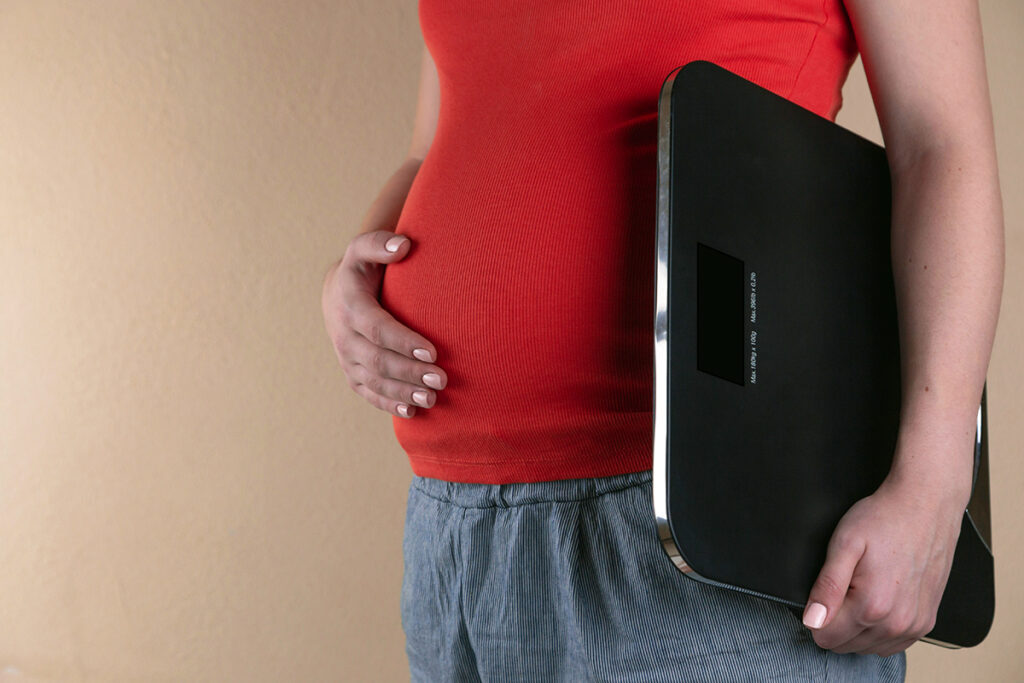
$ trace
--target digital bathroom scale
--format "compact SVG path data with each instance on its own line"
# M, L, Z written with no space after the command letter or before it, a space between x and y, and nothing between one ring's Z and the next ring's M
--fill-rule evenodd
M825 558L827 544L842 515L859 499L871 494L888 474L897 437L901 394L897 312L890 253L891 188L886 149L712 62L698 59L676 69L664 81L659 99L654 401L653 507L662 546L676 567L690 578L784 603L800 617ZM922 640L952 648L977 645L988 633L994 614L994 580L989 497L986 391L983 387L977 417L972 491L934 628Z

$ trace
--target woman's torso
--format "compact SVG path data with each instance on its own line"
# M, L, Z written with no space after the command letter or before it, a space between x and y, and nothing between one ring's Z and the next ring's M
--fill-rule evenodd
M694 59L708 59L831 120L841 105L841 87L858 50L841 0L670 3L645 0L627 3L574 0L420 0L419 17L424 39L438 68L442 103L435 137L407 197L396 231L413 239L407 258L387 267L380 296L384 309L434 343L449 382L431 409L420 408L412 419L393 417L395 433L417 475L456 481L500 483L606 476L652 467L653 324L657 101L661 85L670 71Z

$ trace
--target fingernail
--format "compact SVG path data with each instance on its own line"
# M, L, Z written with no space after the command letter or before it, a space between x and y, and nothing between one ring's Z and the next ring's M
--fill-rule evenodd
M400 404L397 406L397 410L403 417L409 417L409 411L408 407L404 404Z
M399 236L396 236L391 238L386 242L385 247L389 252L396 252L401 245L406 239Z
M416 391L411 395L416 403L424 407L427 407L427 400L428 396L427 392L423 391Z
M423 379L424 383L433 388L440 389L441 387L441 383L440 376L435 373L427 373L423 375Z
M413 354L416 358L428 362L432 362L432 359L430 355L430 352L425 349L419 348L413 350Z
M825 619L827 611L826 607L820 603L814 602L808 609L802 621L807 627L815 629L820 628Z

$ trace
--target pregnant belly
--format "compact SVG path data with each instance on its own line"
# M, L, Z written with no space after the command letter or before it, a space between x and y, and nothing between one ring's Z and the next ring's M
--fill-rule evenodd
M612 239L573 240L551 231L516 240L514 231L473 231L414 222L411 218L396 231L410 236L414 244L404 260L386 266L380 302L398 321L430 340L438 350L437 364L446 371L449 381L432 410L534 410L539 406L575 406L578 410L615 411L649 410L653 328L653 256L644 244L617 243Z
M420 410L405 429L426 429L431 420L441 429L440 413L452 416L443 429L455 429L458 422L481 424L494 412L526 416L536 422L571 412L591 415L595 421L608 412L650 412L652 400L655 237L653 164L648 151L638 152L630 164L616 164L614 172L600 173L586 160L524 157L513 175L444 155L451 150L442 145L430 152L411 187L395 231L413 240L407 257L386 267L380 294L381 305L401 323L430 340L438 350L437 364L448 374L448 383L433 408ZM551 172L556 163L564 164L564 172ZM419 428L410 424L423 416Z

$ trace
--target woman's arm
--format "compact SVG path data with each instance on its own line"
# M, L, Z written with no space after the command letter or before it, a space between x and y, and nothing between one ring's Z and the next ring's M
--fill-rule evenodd
M410 237L394 235L410 190L431 145L438 122L440 97L436 68L428 50L423 47L419 90L414 129L407 158L386 182L364 216L359 232L350 241L343 255L328 269L323 281L322 304L325 326L338 360L346 374L350 387L377 408L404 418L412 418L420 407L429 408L435 405L436 391L447 387L447 376L443 369L431 363L437 359L436 347L423 336L399 322L380 305L379 296L386 266L401 260L410 252Z
M977 0L846 0L885 142L893 180L892 255L900 328L903 396L898 444L892 473L930 487L933 495L952 498L963 509L970 493L977 413L995 334L1003 282L1004 258L1003 218L992 117Z
M977 413L994 338L1002 290L1004 262L1003 222L992 117L977 0L845 0L882 130L892 178L892 257L900 331L902 400L899 431L890 474L876 492L853 506L834 531L823 567L811 591L804 617L819 646L839 652L891 654L904 649L931 630L949 571L971 485Z
M393 231L401 215L406 198L418 171L431 146L438 124L440 104L440 89L437 68L426 45L421 50L421 61L416 110L410 144L406 158L388 179L365 213L357 235L383 229ZM328 267L323 280L325 289L343 257L340 257Z

